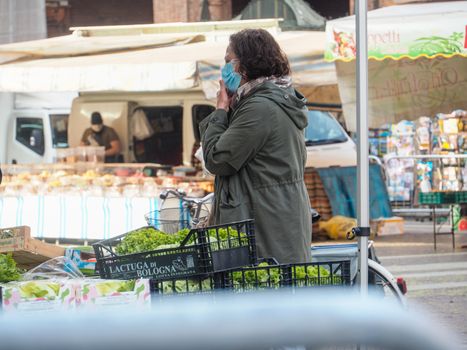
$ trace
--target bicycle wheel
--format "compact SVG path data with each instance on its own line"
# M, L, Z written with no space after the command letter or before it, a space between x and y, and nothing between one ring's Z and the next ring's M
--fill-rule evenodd
M369 259L368 274L368 282L369 294L372 296L382 297L386 300L393 301L405 308L406 306L406 299L398 287L396 279L392 275L392 274L381 265L374 261Z

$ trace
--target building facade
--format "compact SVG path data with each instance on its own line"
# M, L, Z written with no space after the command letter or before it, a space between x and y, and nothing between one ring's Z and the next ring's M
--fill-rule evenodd
M70 34L69 28L76 26L91 26L120 25L179 22L216 21L229 20L239 15L251 0L98 0L36 0L46 2L47 24L47 32L49 37ZM355 0L304 0L317 12L326 19L332 19L347 16L354 13ZM372 10L380 7L412 3L443 1L449 0L368 0L368 9ZM282 0L269 0L272 7L276 6ZM0 0L0 3L22 2L18 0Z

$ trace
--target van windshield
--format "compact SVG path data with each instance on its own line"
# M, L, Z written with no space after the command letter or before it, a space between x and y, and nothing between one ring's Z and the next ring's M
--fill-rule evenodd
M335 119L330 113L316 110L310 110L308 113L308 125L305 131L306 146L321 145L328 144L345 142L347 141L347 137L344 131Z
M50 122L53 148L68 148L68 137L67 133L68 127L68 120L69 114L51 114L50 117Z

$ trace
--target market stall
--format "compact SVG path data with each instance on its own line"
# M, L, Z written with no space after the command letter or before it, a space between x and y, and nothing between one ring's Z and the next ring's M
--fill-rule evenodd
M466 30L467 1L457 1L385 7L368 12L368 110L370 127L378 128L385 123L395 123L404 119L413 120L421 116L433 116L439 113L448 113L456 109L467 109L467 100L464 95L467 88L467 53ZM327 22L326 30L327 40L325 59L335 62L340 96L347 125L350 130L356 130L356 74L355 17L351 16Z
M391 201L395 207L406 205L411 206L418 206L418 192L445 191L460 191L466 189L467 183L465 164L462 158L456 156L466 154L467 120L467 112L462 110L456 110L451 113L439 113L433 117L422 116L414 121L404 120L395 124L387 124L378 129L373 129L373 133L379 135L373 138L372 147L373 154L384 159L387 176L387 185ZM446 156L443 160L437 156Z
M158 166L153 164L84 164L1 165L4 176L0 189L0 227L6 227L26 225L31 226L31 236L44 239L93 241L111 237L145 225L144 214L157 209L159 205L159 193L164 188L181 188L193 196L202 196L207 191L212 191L212 180L204 178L167 175L155 176L148 176L144 173Z
M370 131L370 151L377 155L386 157L386 171L389 196L396 210L402 205L411 209L420 204L418 192L445 191L461 191L463 187L464 162L459 158L433 162L429 155L464 154L464 116L467 105L465 94L467 90L467 48L466 27L467 1L457 1L386 7L368 12L368 112ZM328 61L335 62L340 95L347 127L355 132L357 126L356 81L356 32L353 16L327 22L327 45L325 57ZM426 159L414 160L411 155L426 155Z

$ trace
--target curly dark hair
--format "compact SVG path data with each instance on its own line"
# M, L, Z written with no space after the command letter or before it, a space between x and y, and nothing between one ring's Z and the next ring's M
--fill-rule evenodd
M290 66L287 57L271 34L267 31L263 29L244 29L230 36L230 45L231 49L239 59L240 63L240 70L245 74L247 78L252 80L261 77L265 77L274 76L279 77L290 74Z

